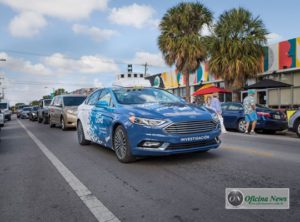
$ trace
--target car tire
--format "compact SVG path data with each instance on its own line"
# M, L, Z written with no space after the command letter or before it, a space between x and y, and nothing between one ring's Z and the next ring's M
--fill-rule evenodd
M245 128L246 122L244 118L243 118L239 120L237 125L237 129L240 133L244 133L245 132Z
M39 117L38 118L38 123L42 123L43 121L43 119Z
M115 129L113 137L113 148L119 161L123 163L129 163L135 161L136 159L131 153L130 147L129 145L127 133L124 127L120 125Z
M78 121L77 128L77 133L78 141L80 145L89 145L91 142L88 140L86 140L84 133L83 127L81 121Z
M9 121L11 121L11 116L10 116L6 119Z
M61 122L60 126L61 124L61 128L64 132L65 130L66 132L67 128L65 125L65 121L63 117L61 117Z
M54 128L55 126L56 125L52 123L51 118L50 116L49 119L49 124L50 128Z
M295 124L295 129L296 133L298 136L299 138L300 136L300 120L297 120Z

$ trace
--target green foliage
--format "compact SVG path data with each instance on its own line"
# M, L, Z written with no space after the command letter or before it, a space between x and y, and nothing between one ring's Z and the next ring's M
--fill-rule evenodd
M205 25L210 26L212 19L212 14L203 4L196 2L183 2L171 8L166 12L161 21L160 26L161 33L158 39L158 45L163 55L165 62L170 66L175 65L178 71L183 72L188 78L188 76L190 72L196 71L201 62L205 60L207 53L202 40L201 31ZM189 100L189 84L187 85L187 100Z
M37 100L35 100L31 102L30 105L33 106L38 106L39 105L39 101Z
M43 99L51 99L51 96L49 95L45 95L44 94Z
M64 90L66 89L62 88L59 88L54 91L54 96L65 94L68 92Z
M244 86L245 82L249 78L255 77L257 73L262 72L261 61L263 54L263 47L266 43L266 37L267 31L262 21L259 17L253 17L251 13L247 10L242 8L238 8L223 12L213 30L212 36L206 37L204 40L210 54L209 65L210 72L223 79L224 79L227 86L234 89L239 89Z

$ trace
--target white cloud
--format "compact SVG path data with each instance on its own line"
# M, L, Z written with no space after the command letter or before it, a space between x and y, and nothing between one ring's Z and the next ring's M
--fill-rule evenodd
M103 85L101 81L97 78L95 78L94 81L94 87L99 88L103 87Z
M77 24L74 24L72 27L73 32L77 34L82 34L87 35L93 38L94 40L99 41L107 40L118 33L117 31L108 29L101 29L93 26L91 27L86 26Z
M16 16L12 19L9 25L9 30L12 36L19 37L30 37L35 35L39 33L39 30L47 25L47 23L43 16L39 14L32 12L23 12Z
M97 74L98 73L115 73L119 72L119 70L117 65L112 59L108 59L104 57L98 55L94 56L90 55L86 56L83 56L78 59L69 58L64 55L59 53L56 53L46 58L45 57L44 61L46 65L56 70L60 73L70 73L74 72L87 73Z
M109 20L114 23L116 24L123 25L132 26L136 28L141 28L146 25L148 24L157 25L157 20L153 20L153 15L155 11L151 6L145 5L139 5L135 3L131 5L118 8L113 8L109 16Z
M161 67L165 67L166 65L164 62L163 58L161 53L155 53L157 54L146 52L136 52L134 58L128 61L128 63L139 64L144 64L146 63L151 66Z
M0 67L3 67L15 72L22 73L38 75L49 75L52 73L51 70L44 65L40 63L36 63L34 64L30 61L19 58L16 58L8 56L6 53L2 52L0 52L0 57L6 59L6 61L0 63Z
M74 20L86 18L95 10L104 10L107 8L108 0L49 0L25 0L27 1L21 0L0 0L0 1L15 10L22 13L28 11L34 12L39 14L63 19Z
M266 35L267 40L268 44L272 44L278 42L284 38L280 35L276 33L270 33Z
M19 13L16 17L14 17L10 24L9 30L13 36L20 36L28 37L33 36L37 34L41 28L47 25L45 18L46 16L51 17L59 18L65 20L78 20L88 18L93 11L105 10L107 8L108 0L25 0L0 0L0 2L8 6Z

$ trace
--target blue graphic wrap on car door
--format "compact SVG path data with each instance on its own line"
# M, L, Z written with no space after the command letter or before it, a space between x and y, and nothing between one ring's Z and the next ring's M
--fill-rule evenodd
M92 108L89 121L90 123L91 136L91 140L97 143L101 144L105 146L111 147L111 130L113 119L113 109L115 109L111 107L112 102L111 101L111 95L109 91L105 90L100 97L99 101L103 101L107 102L107 106L101 107L100 107L96 105Z

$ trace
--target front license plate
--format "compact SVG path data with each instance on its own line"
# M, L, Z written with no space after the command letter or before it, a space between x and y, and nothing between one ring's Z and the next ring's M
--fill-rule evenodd
M274 115L274 118L277 119L281 119L280 115Z

